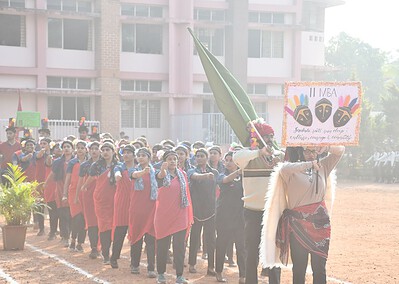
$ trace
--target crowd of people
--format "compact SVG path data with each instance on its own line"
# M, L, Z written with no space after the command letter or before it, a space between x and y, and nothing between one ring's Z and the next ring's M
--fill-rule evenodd
M399 151L394 151L394 149L390 147L386 147L385 149L381 150L376 150L365 162L366 164L371 166L374 177L374 182L385 183L399 183Z
M203 258L207 260L207 275L215 278L219 282L227 282L223 275L224 265L237 266L233 260L234 244L239 272L239 284L258 284L259 253L267 255L260 245L268 242L264 229L270 211L265 211L265 199L269 189L269 178L275 171L285 182L285 210L279 214L280 222L276 227L273 241L284 254L280 260L268 262L261 274L268 275L270 284L280 283L281 265L286 258L290 246L294 269L294 283L304 283L308 253L312 258L315 283L326 283L326 273L325 269L330 234L329 217L324 202L329 174L336 166L344 151L344 146L287 149L289 156L275 145L273 128L261 120L253 124L258 136L248 149L234 143L226 152L218 144L207 147L203 141L183 141L177 144L167 139L153 146L149 146L145 137L139 137L132 142L121 136L117 141L108 133L90 133L84 122L79 128L79 138L71 135L60 141L52 141L50 131L46 126L39 129L39 140L35 141L28 130L22 139L16 139L16 129L12 124L6 129L7 141L0 143L1 171L7 171L7 162L19 165L25 173L28 181L39 181L42 199L47 205L49 220L48 240L53 241L59 235L61 245L70 250L83 253L88 250L88 258L95 259L101 257L105 265L118 268L118 262L126 236L130 245L130 269L132 274L141 274L140 261L144 241L147 255L147 277L156 279L157 283L166 283L166 265L172 262L176 273L176 283L188 283L184 276L184 258L188 246L188 273L198 273L196 269L198 251L202 246ZM35 214L34 218L39 227L38 236L45 236L44 214ZM309 234L307 228L324 221L322 230L315 229ZM315 214L313 219L304 218L305 213ZM285 160L284 166L277 170L276 166ZM319 160L315 156L324 153L324 157ZM87 233L89 249L85 248ZM316 245L321 242L325 243L323 247Z

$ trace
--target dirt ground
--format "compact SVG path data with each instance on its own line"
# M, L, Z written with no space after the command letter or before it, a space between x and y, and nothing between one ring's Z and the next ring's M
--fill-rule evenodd
M336 199L332 216L332 238L329 257L327 264L328 283L399 283L399 184L382 184L360 181L344 181L340 180L337 187ZM4 251L1 242L0 247L0 283L156 283L155 279L146 279L145 254L142 256L141 275L131 275L129 268L129 248L127 243L124 247L118 270L103 265L101 259L93 260L88 258L88 243L84 253L71 252L67 249L61 247L59 240L47 241L47 236L37 237L34 229L29 227L25 249L21 251ZM214 277L205 276L206 266L205 261L199 260L197 274L189 274L186 267L184 274L192 283L217 283ZM226 268L224 272L230 283L238 283L238 268ZM281 283L292 283L290 268L283 269ZM170 283L174 283L175 278L172 266L168 264L167 277ZM260 283L269 283L265 277L260 277ZM307 277L307 283L312 283L312 278L310 273Z

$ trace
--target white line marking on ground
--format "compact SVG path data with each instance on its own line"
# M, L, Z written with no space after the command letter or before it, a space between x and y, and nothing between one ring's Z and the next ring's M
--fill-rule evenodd
M96 277L88 272L61 258L54 254L49 253L43 250L32 245L26 243L25 245L34 251L40 253L53 259L74 270L83 275L89 279L93 280L95 282L105 284L109 284L111 283L107 281Z
M0 268L0 278L6 279L5 280L9 283L14 284L18 284L18 282L14 280L11 276L6 273Z

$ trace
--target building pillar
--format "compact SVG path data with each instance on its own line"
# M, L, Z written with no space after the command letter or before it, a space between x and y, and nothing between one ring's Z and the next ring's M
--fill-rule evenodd
M248 1L236 0L229 0L229 9L226 14L226 20L232 24L230 26L226 26L225 43L225 57L226 66L246 91L248 73L247 68L248 62Z
M120 75L120 12L120 1L112 0L102 0L97 2L98 7L95 8L102 14L100 18L96 19L95 30L95 43L96 65L96 69L99 75L96 84L96 88L100 90L99 108L96 112L96 119L99 119L101 124L101 132L109 132L115 137L119 137L120 125Z

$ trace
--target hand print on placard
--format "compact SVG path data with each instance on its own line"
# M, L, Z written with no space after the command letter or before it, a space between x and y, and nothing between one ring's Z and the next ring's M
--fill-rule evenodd
M292 99L287 100L290 106L291 107L285 106L285 111L291 115L298 123L304 126L311 126L313 121L312 114L308 106L309 100L307 95L301 94L299 98L296 94Z
M328 120L332 113L332 104L328 99L324 98L322 98L316 103L315 108L315 114L319 121L323 123Z
M347 124L353 116L358 114L360 110L359 108L359 104L356 104L358 98L354 98L349 104L350 98L348 94L345 98L342 96L339 97L339 107L336 111L333 117L333 121L334 127L341 127Z

